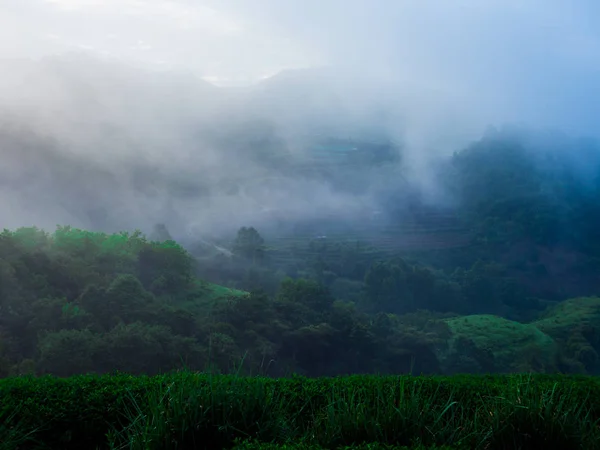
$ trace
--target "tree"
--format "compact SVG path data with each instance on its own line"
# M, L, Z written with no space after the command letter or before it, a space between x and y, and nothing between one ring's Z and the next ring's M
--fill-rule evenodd
M154 374L164 371L185 366L194 369L200 368L203 361L199 347L195 339L174 334L167 326L152 325L141 322L134 322L129 324L119 324L108 333L103 335L102 354L98 355L97 364L105 367L100 367L101 371L112 370L119 370L139 374Z
M389 312L406 312L414 310L414 300L407 279L407 275L408 268L403 264L394 264L390 262L379 262L372 265L365 275L365 286L367 297L369 301L371 309Z
M180 246L173 241L166 241L158 244L154 243L145 245L138 254L137 261L137 267L138 277L145 288L150 290L153 294L162 294L166 292L174 293L183 291L187 289L192 278L193 260L191 256Z
M277 298L281 301L285 301L302 304L315 311L326 311L333 305L334 299L327 287L314 281L301 279L295 280L291 279L287 279L282 282Z
M46 334L41 338L38 346L39 358L39 362L37 366L40 373L51 373L55 375L64 377L79 374L91 372L95 370L95 362L100 346L101 339L99 335L95 334L88 330L59 330L61 331L51 332Z
M255 264L264 260L265 250L264 240L254 227L242 227L238 232L233 247L233 253L238 256L251 261Z
M167 228L165 224L160 223L153 226L153 231L150 235L150 240L160 242L167 241L172 241L173 239Z

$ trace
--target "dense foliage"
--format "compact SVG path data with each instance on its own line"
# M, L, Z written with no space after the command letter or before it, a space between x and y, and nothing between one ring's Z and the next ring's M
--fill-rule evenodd
M186 251L172 241L158 242L147 241L140 233L110 235L60 227L52 235L34 228L6 231L0 236L2 273L0 295L3 375L22 373L51 373L64 376L91 371L101 373L120 370L136 373L155 373L184 365L203 370L210 364L219 370L227 371L244 358L245 368L266 373L283 373L292 370L314 375L377 370L399 372L408 370L416 352L434 340L418 327L425 316L401 321L395 316L385 314L375 321L351 304L335 300L328 288L314 281L285 279L275 297L259 292L248 294L202 283L193 277L193 260ZM435 365L416 368L435 372ZM255 252L241 255L255 259ZM390 352L399 355L392 361Z

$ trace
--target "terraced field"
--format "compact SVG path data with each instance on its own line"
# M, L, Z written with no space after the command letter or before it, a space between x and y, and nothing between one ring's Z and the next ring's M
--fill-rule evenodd
M344 251L339 244L358 248L359 255L366 260L371 260L384 257L403 252L420 252L465 247L470 245L472 237L471 231L461 225L457 218L446 213L424 215L415 220L408 220L395 225L379 223L367 220L358 226L331 225L292 234L283 234L266 237L270 251L270 259L284 263L290 262L299 257L309 257L317 252L317 246L323 246L327 248L326 254L330 257L340 257ZM312 241L313 245L308 244Z

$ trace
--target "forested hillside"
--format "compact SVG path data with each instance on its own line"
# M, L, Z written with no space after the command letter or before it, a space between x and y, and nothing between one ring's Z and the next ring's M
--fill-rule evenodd
M345 235L316 236L267 232L242 226L235 237L177 245L163 224L148 239L140 231L109 234L62 226L52 233L35 228L6 229L0 237L0 369L2 376L26 373L68 375L90 372L155 373L185 366L197 370L232 371L279 376L294 372L312 376L350 373L565 372L600 374L600 281L599 272L600 188L596 145L577 141L569 149L516 132L493 132L438 165L439 184L453 197L453 203L437 203L415 194L409 209L388 208L386 227L413 219L413 231L386 235L386 230L373 225L368 232L347 230ZM439 239L438 211L450 212L461 240L454 245L394 246L394 239L410 239L420 233L423 242Z

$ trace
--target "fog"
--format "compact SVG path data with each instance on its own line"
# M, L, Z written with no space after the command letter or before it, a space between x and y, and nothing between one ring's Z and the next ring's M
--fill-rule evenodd
M134 229L150 230L155 223L166 223L175 237L210 236L249 224L261 228L301 219L325 217L359 220L376 213L375 199L392 186L414 183L440 203L452 201L439 189L429 164L479 138L489 125L517 124L537 129L556 128L571 134L597 137L600 89L597 72L600 32L592 20L599 7L593 2L489 1L291 1L45 0L19 0L0 4L0 206L2 227L71 225L103 230ZM331 173L322 174L313 148L326 138L386 143L400 159L370 169L357 163L343 170L344 190L330 180Z

